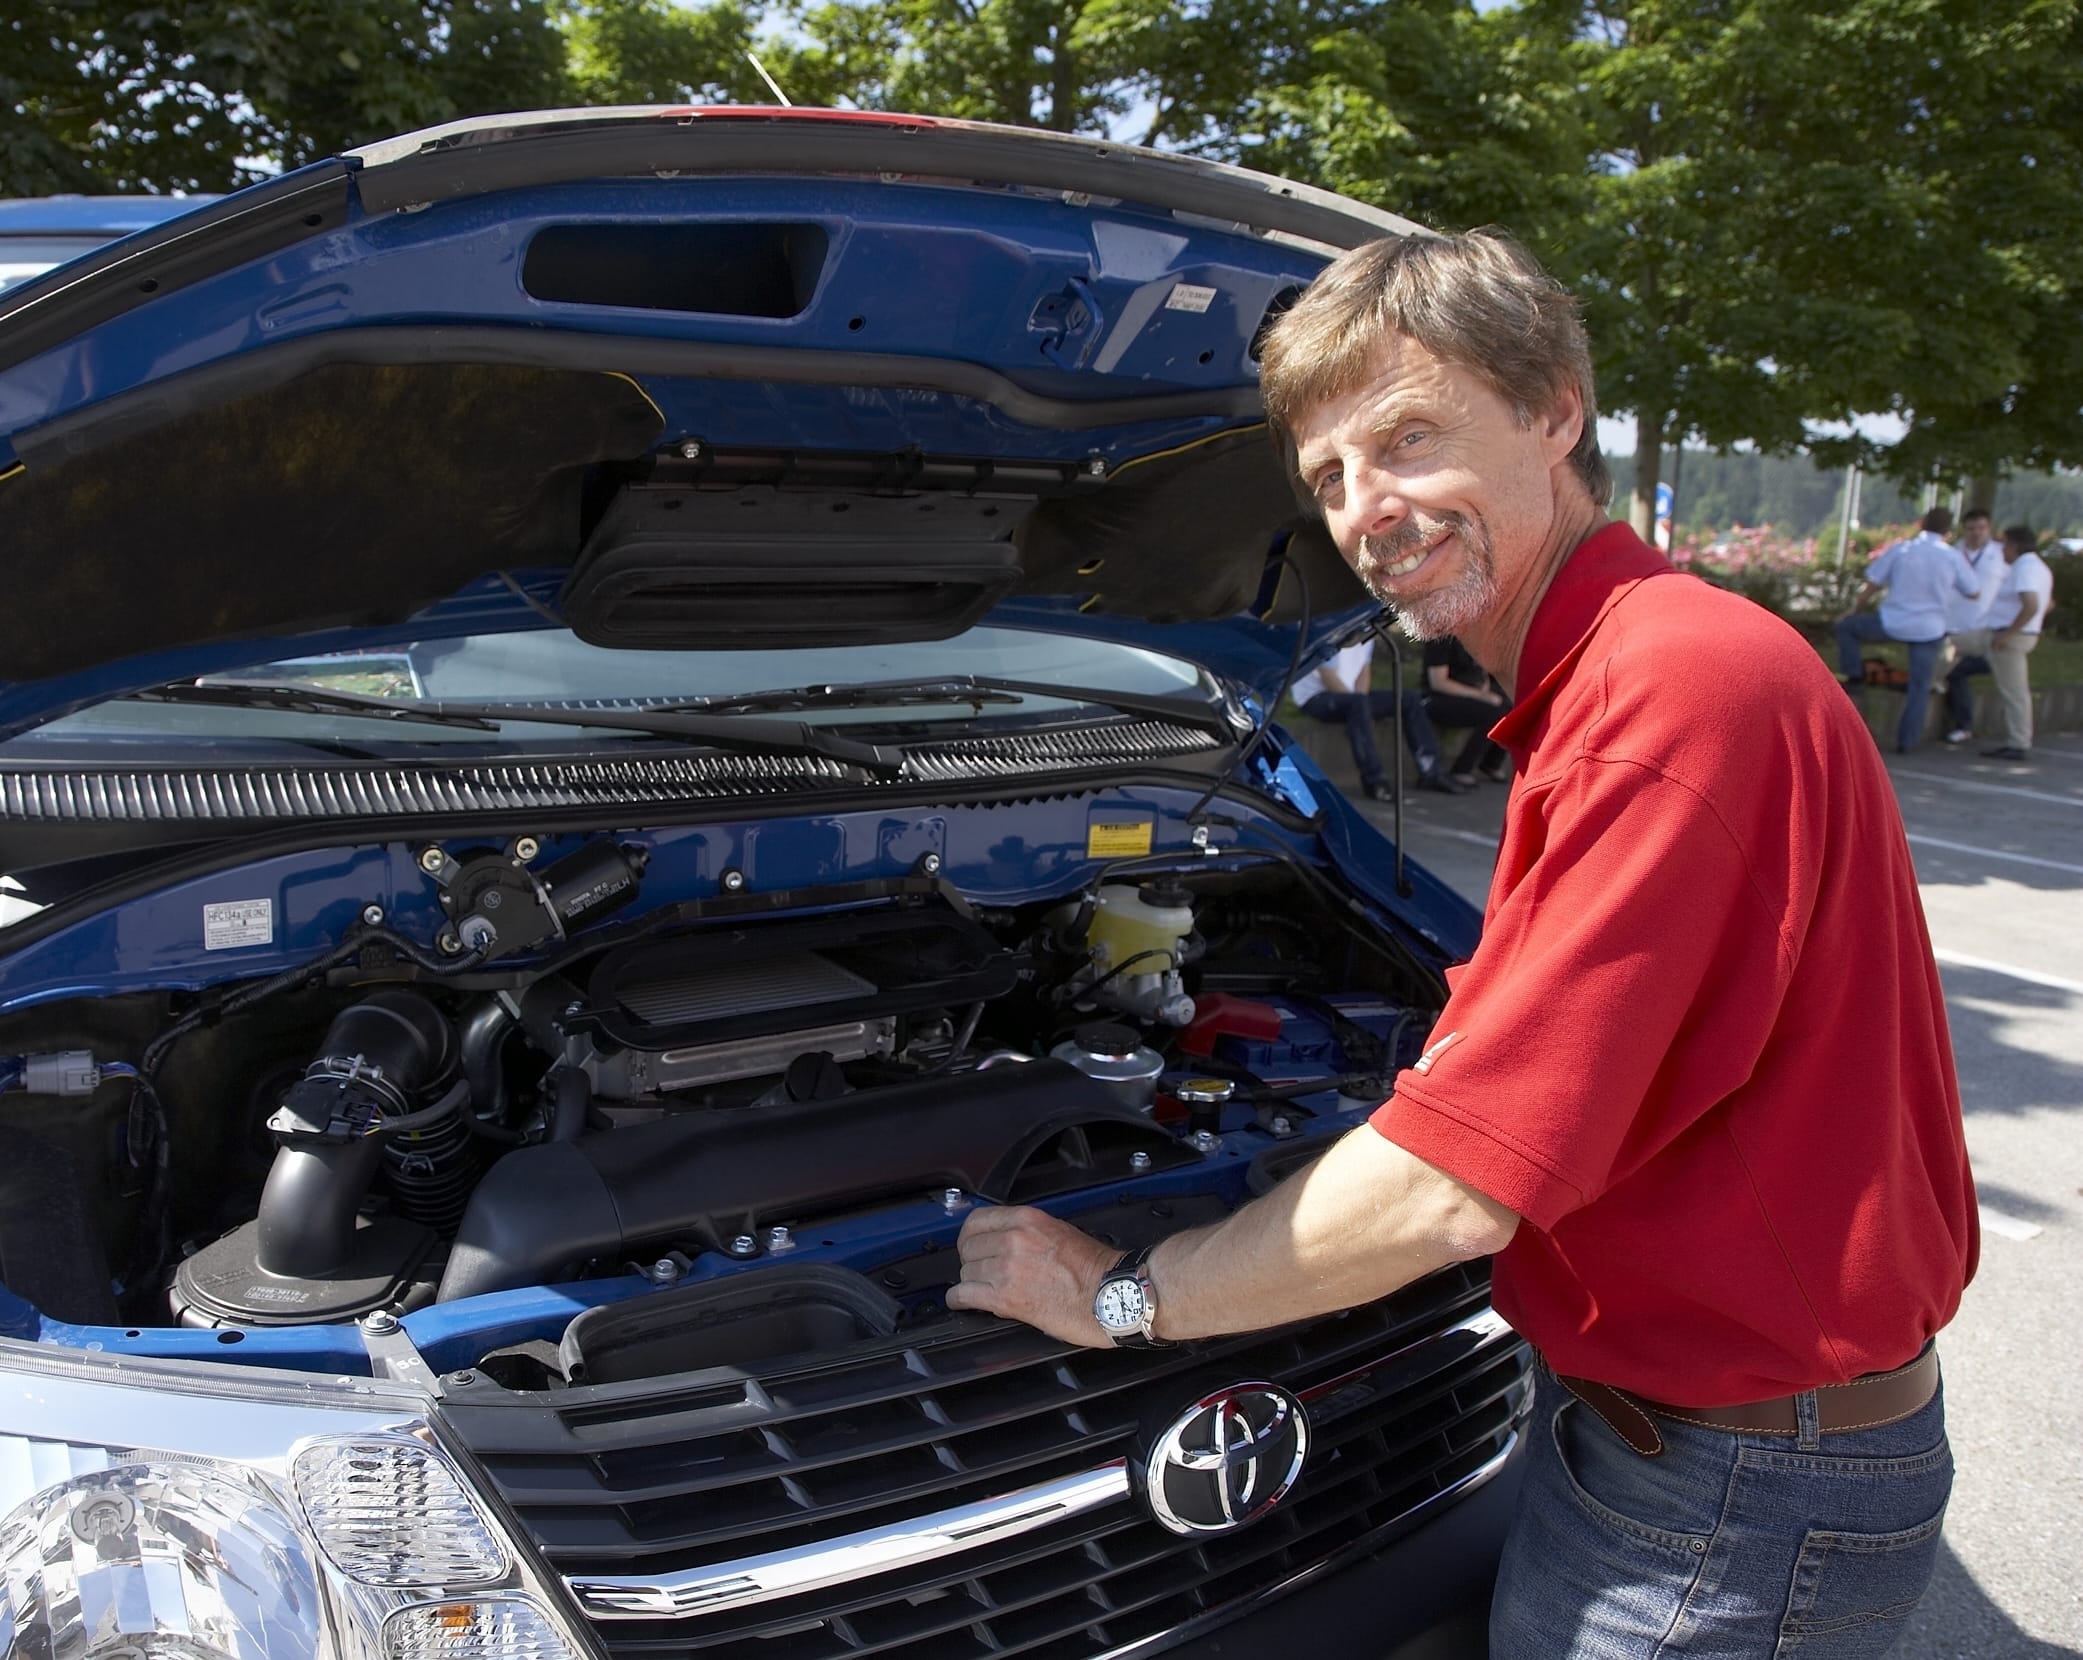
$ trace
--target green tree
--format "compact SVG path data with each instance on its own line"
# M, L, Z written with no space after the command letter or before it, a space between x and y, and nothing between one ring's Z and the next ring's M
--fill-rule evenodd
M1550 260L1564 248L1586 209L1590 165L1597 134L1579 89L1574 9L1537 1L1482 12L1467 0L1371 0L1323 9L1290 32L1279 61L1262 66L1198 147L1275 173L1326 185L1444 230L1502 225Z
M0 193L23 196L59 190L219 190L368 141L465 115L570 102L564 42L543 0L222 0L148 5L136 0L6 0L0 87L11 95L0 123Z
M1254 77L1279 59L1294 36L1293 19L1308 10L1287 0L1212 0L1194 8L1158 0L832 0L798 9L793 18L808 47L792 62L807 84L865 107L1028 125L1063 132L1109 133L1145 143L1188 141L1208 134L1244 98Z
M677 6L669 0L568 0L558 8L566 39L575 102L586 105L710 103L771 103L774 99L748 56L755 50L755 16L731 0L697 6ZM803 103L826 102L794 69L792 54L777 54L769 69L779 71L791 100Z
M1583 80L1604 121L1608 164L1594 183L1592 210L1564 258L1585 300L1605 403L1635 415L1637 459L1631 517L1646 527L1665 442L1692 433L1721 448L1745 440L1778 454L1811 442L1811 424L1877 410L1922 408L1946 397L1979 406L2016 378L2025 337L2014 200L1992 205L1986 181L2020 155L2003 120L1999 80L2068 45L2075 10L2069 0L1856 0L1820 9L1803 0L1613 0L1588 16ZM1907 450L1893 464L1922 464ZM1978 213L1989 234L1971 235Z
M2083 296L2083 8L2065 0L1991 35L1981 55L1961 65L1962 90L1972 102L1948 116L1938 158L1960 176L1964 210L1954 230L1992 281L1990 295L2005 307L2005 332L1983 375L1912 386L1898 405L1909 431L1879 462L1901 479L1975 480L1975 497L1987 505L2001 473L2083 463L2083 335L2075 324Z

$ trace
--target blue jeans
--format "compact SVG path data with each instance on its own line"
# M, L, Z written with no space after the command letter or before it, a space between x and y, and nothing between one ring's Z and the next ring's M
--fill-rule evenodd
M1301 714L1318 721L1345 724L1352 756L1364 789L1384 784L1384 770L1373 730L1375 720L1388 718L1395 713L1397 694L1386 688L1362 693L1318 692L1301 706ZM1419 691L1408 688L1401 693L1405 744L1422 776L1436 771L1439 765L1439 744Z
M1908 679L1904 708L1897 730L1897 750L1909 751L1921 740L1929 714L1929 695L1944 642L1943 635L1929 641L1902 642L1908 650ZM1838 620L1835 626L1842 675L1848 680L1863 679L1862 644L1892 640L1877 612L1857 612Z
M1945 700L1949 725L1952 730L1972 732L1976 724L1972 680L1976 676L1992 674L1992 664L1988 657L1976 654L1961 657L1950 670L1945 685Z
M1943 1422L1942 1391L1911 1417L1877 1429L1836 1432L1811 1439L1728 1432L1657 1418L1666 1447L1661 1457L1643 1458L1541 1367L1528 1433L1533 1441L1518 1515L1505 1550L1492 1609L1490 1660L1871 1660L1889 1652L1934 1571L1953 1470Z

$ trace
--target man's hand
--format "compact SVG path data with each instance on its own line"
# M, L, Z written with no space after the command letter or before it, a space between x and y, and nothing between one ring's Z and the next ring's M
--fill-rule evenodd
M2007 627L1996 631L1991 636L1991 646L2007 646L2017 638L2017 630Z
M995 1206L973 1210L957 1239L962 1266L961 1279L947 1291L946 1303L951 1310L979 1310L1024 1322L1062 1340L1090 1347L1111 1347L1111 1340L1093 1316L1093 1303L1101 1279L1123 1253L1039 1209Z

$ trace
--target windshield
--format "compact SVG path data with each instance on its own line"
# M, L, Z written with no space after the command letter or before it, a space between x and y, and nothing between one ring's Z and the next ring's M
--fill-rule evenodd
M924 703L899 697L895 687L967 677L1048 684L1089 692L1208 700L1213 688L1197 666L1125 644L1010 628L980 627L943 641L747 652L655 652L594 648L564 630L491 634L371 651L270 662L206 678L210 686L300 686L403 704L514 705L516 719L483 726L408 725L340 709L255 707L120 698L68 715L0 745L22 760L93 744L106 759L110 740L125 740L123 762L138 760L136 749L238 743L399 748L516 743L591 747L645 741L642 735L586 727L586 709L620 710L816 687L888 686L890 697L789 707L786 718L818 726L1023 721L1076 708L1086 700L1021 691L981 705L958 697ZM551 721L520 718L523 712L549 712Z

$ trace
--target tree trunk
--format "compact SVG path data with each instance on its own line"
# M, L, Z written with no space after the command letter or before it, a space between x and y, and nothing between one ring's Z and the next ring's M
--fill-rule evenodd
M1660 414L1642 406L1636 413L1635 479L1629 521L1634 529L1645 541L1654 542L1656 494L1660 478L1662 429Z
M1993 515L2000 479L1993 473L1974 477L1970 482L1966 498L1966 510L1971 511L1978 509Z
M1071 44L1072 34L1084 8L1082 0L1066 6L1051 32L1051 70L1050 83L1051 105L1047 122L1048 128L1065 133L1075 132L1076 128L1079 69Z

